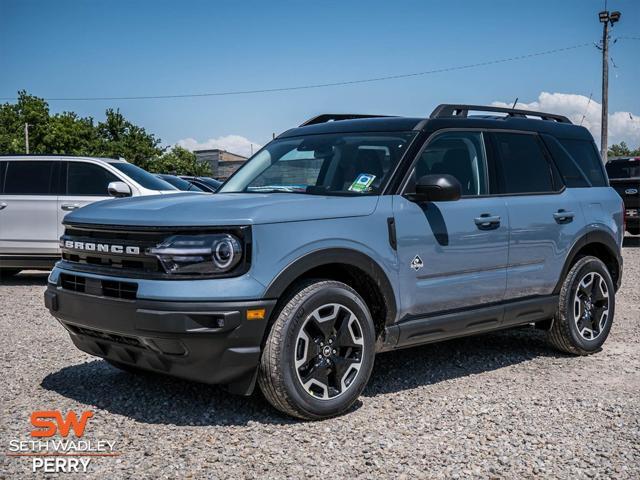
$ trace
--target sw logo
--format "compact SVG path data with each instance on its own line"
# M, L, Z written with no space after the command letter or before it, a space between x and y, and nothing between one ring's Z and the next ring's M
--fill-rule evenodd
M34 411L30 417L31 424L38 429L31 431L31 437L51 437L59 432L62 437L67 437L72 429L76 437L82 437L88 421L94 414L88 411L82 412L79 420L75 412L68 412L65 419L60 411Z
M419 255L416 255L413 259L410 265L410 266L414 271L418 271L419 269L423 268L423 262Z

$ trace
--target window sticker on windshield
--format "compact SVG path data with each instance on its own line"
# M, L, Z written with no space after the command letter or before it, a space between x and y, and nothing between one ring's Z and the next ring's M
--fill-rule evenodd
M364 192L368 191L376 177L377 176L369 174L363 173L358 175L356 179L349 188L349 191L358 192Z

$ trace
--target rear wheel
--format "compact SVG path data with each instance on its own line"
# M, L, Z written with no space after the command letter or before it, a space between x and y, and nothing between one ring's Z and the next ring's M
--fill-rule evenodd
M581 355L589 354L599 350L605 341L610 331L614 317L615 305L615 290L611 276L605 264L596 257L587 256L578 260L568 273L561 288L558 310L554 318L548 337L551 344L563 352Z
M357 292L345 284L334 281L317 281L302 286L287 302L280 312L269 334L262 356L258 379L263 394L274 407L287 414L309 420L326 418L340 414L353 405L366 385L373 367L375 335L373 323L368 307Z

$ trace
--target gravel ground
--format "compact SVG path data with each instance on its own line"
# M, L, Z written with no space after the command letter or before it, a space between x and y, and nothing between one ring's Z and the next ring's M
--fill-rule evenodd
M640 285L640 238L626 238L624 251L625 269L623 288L619 291L613 330L602 352L588 357L566 357L546 346L542 332L524 329L462 339L378 356L373 376L358 405L347 415L322 422L297 422L277 414L259 394L249 398L232 396L218 388L158 376L138 377L123 373L75 349L65 333L44 308L42 294L47 278L40 274L25 274L0 286L0 338L2 370L0 444L7 451L11 439L29 440L29 414L36 409L94 410L84 438L115 440L119 457L91 459L90 478L223 478L272 477L455 478L640 478ZM1 478L24 478L31 474L31 459L3 456Z

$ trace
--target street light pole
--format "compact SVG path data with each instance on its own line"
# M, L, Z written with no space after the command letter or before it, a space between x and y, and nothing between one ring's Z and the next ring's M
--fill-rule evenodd
M25 144L25 148L26 154L29 154L29 124L27 123L26 122L24 126Z
M609 34L609 28L620 19L621 15L619 11L610 12L606 10L599 12L599 19L603 26L602 53L603 53L602 66L602 101L601 124L601 153L602 161L606 164L608 153L608 78L609 56L608 50Z

